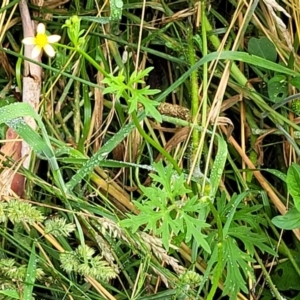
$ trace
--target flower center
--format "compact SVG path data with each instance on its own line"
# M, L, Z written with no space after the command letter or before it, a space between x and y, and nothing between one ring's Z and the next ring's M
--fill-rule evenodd
M46 34L37 34L35 40L36 41L36 45L42 48L46 45L48 44L48 38Z

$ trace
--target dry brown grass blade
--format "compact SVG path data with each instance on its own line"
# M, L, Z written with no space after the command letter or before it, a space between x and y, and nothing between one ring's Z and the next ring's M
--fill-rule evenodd
M92 131L94 131L93 140L93 152L96 153L100 148L102 144L101 133L101 129L103 121L103 105L104 107L103 101L104 103L103 93L102 89L98 88L94 88L94 103L95 101L91 123L91 127L89 135L90 136L92 135ZM98 72L97 73L96 78L98 86L103 86L103 84L101 83L104 78L102 73ZM90 139L92 138L88 138L88 144L90 144Z
M266 192L273 203L280 213L283 215L287 212L287 209L270 186L260 171L253 171L253 174L262 187ZM232 136L228 137L228 142L231 143L236 150L239 154L242 159L246 164L249 168L255 170L256 168L252 162L244 152L240 146ZM293 231L296 237L300 240L300 229L295 229ZM227 129L223 126L221 126L222 131L226 134L227 134Z
M100 176L95 175L95 174L91 176L91 179L97 187L97 189L100 189L112 197L112 199L116 202L118 202L123 206L129 210L134 213L138 213L138 210L130 200L130 197L128 193L123 189L116 184L116 182L112 181L105 172L100 169L101 168L95 168L96 171Z

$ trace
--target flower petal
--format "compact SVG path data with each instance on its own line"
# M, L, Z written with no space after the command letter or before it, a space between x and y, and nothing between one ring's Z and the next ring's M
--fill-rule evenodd
M46 44L43 48L46 53L49 57L54 57L55 55L55 51L53 47L49 44Z
M36 58L41 54L42 50L42 49L41 47L36 45L33 49L31 55L32 58Z
M23 39L22 42L23 44L28 45L34 45L36 44L35 37L27 37Z
M45 34L45 25L43 23L39 23L37 26L37 34Z
M47 37L48 41L48 43L54 43L58 42L61 38L61 36L57 35L51 35Z

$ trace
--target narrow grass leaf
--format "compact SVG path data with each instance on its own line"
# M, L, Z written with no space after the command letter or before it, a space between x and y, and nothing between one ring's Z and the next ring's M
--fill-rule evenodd
M22 299L30 300L34 298L32 296L33 292L34 284L36 279L37 261L35 246L36 248L36 242L33 242L30 258L28 264L24 285L23 295Z
M80 17L83 21L87 21L92 23L105 24L109 23L109 18L107 17L100 17L86 16L82 16Z
M226 161L227 157L228 151L227 145L225 141L222 137L218 136L218 150L212 168L210 178L211 183L210 192L210 200L214 199L219 186L220 181L222 176Z
M266 168L268 169L261 169L261 171L265 171L269 173L274 175L280 179L284 182L286 182L287 175L284 173L278 170L274 169L270 169Z
M237 208L241 201L249 194L255 192L251 190L249 190L237 195L233 195L232 200L232 207L227 217L227 219L223 229L223 236L226 237L230 228L230 226Z
M17 291L18 290L2 290L4 291L0 291L0 295L4 295L9 297L10 298L16 299L20 299L19 294Z
M60 172L58 164L53 150L51 145L50 140L45 127L40 117L31 106L27 103L13 103L0 108L0 124L5 123L9 126L20 135L29 146L42 158L47 159L53 172L53 176L58 186L65 192L66 190L65 186L64 181ZM42 132L43 138L37 133L28 125L27 125L23 119L24 116L28 116L34 118Z
M154 100L160 102L166 98L166 96L170 94L175 90L189 78L192 72L198 69L202 65L211 61L218 60L226 60L226 59L234 61L240 61L254 65L258 67L263 67L276 72L293 76L299 76L299 73L292 70L279 64L278 64L257 56L251 55L245 52L235 51L224 51L220 52L216 52L210 53L201 59L171 85Z
M298 157L300 157L300 150L296 142L295 143L295 139L281 126L282 125L276 124L276 126L283 134L294 149Z
M7 2L6 3L9 3L7 5L2 7L0 10L0 14L4 12L9 9L9 8L14 6L15 5L19 3L19 0L16 0ZM4 5L5 2L4 2L3 2Z
M129 123L117 132L106 144L87 161L76 173L66 185L69 190L72 190L82 179L88 175L90 175L94 168L100 164L107 156L122 140L126 138L135 127L134 123Z

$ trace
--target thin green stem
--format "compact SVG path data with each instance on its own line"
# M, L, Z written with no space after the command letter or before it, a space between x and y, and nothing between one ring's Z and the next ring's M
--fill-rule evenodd
M198 87L198 72L196 69L192 72L191 73L190 77L191 95L191 110L192 120L196 122L196 125L198 120L197 116L199 112ZM193 39L193 33L191 28L189 28L187 33L188 35L188 56L190 65L193 66L196 62L195 57L195 53ZM196 157L197 149L197 148L199 144L199 133L197 130L193 130L192 135L192 161L195 160L199 161L200 160Z
M171 155L159 144L146 134L146 133L141 126L135 112L133 112L131 116L132 116L132 119L138 131L143 138L150 144L155 148L163 155L165 156L165 158L169 160L172 165L173 165L175 170L180 174L182 173L182 171L179 167L177 163Z
M202 90L202 112L201 117L202 115L202 120L201 124L204 128L206 123L207 117L207 96L208 76L208 63L204 63L203 66ZM203 56L206 56L208 52L207 39L207 37L206 22L202 22L201 26L202 42L202 50ZM206 17L206 5L205 1L201 1L201 18L203 21Z
M257 261L261 267L261 269L264 275L269 287L272 291L273 297L274 297L279 300L282 300L283 298L280 294L278 290L274 284L269 273L266 269L264 264L260 258L260 257L255 250L255 256Z
M161 145L156 142L150 137L148 136L141 126L137 117L136 112L132 112L132 118L135 125L137 129L143 138L150 144L158 150L161 154L165 156L165 158L169 160L172 165L173 165L175 170L181 175L182 171L179 167L177 163L174 159ZM108 77L112 76L104 70L98 63L85 52L81 49L77 47L77 48L68 47L66 48L72 49L76 51L89 61L95 68L103 74ZM124 95L126 100L127 102L128 100L128 95Z

